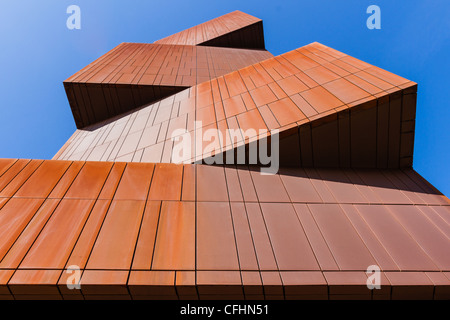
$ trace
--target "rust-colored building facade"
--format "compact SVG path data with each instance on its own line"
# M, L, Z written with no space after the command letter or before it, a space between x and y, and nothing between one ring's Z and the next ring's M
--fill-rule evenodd
M269 300L280 299L450 299L450 201L412 169L417 84L319 43L313 43L275 57L265 50L262 21L238 10L150 44L122 43L63 82L77 129L52 160L0 159L0 299L162 299L166 300L229 299ZM279 142L269 152L278 156L279 170L274 174L262 174L263 163L254 163L248 155L240 160L238 150L260 149L263 142ZM182 162L174 154L179 149L180 131L195 138ZM195 140L211 130L219 135L205 146ZM230 153L234 162L208 164L216 157ZM380 288L369 289L368 284L380 284ZM230 130L244 134L230 137ZM79 281L80 288L68 288Z

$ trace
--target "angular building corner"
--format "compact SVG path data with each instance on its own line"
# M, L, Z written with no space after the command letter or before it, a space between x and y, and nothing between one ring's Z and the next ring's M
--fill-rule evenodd
M417 84L316 42L275 57L265 49L262 21L238 10L149 44L122 43L63 82L77 129L52 160L0 159L0 299L145 299L184 300L363 299L450 299L450 200L412 169ZM249 150L259 150L265 141L276 142L279 169L276 174L261 174L262 161L253 162ZM191 138L191 148L182 161L174 157L181 136ZM204 132L217 132L217 136L203 146ZM232 162L209 164L216 158L225 159L230 153ZM239 149L247 153L239 158Z

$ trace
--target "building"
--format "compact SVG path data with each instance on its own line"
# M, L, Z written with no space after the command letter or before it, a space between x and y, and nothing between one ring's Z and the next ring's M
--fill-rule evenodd
M450 201L412 169L417 84L319 43L313 43L275 57L265 50L262 21L238 10L150 44L123 43L63 82L78 129L52 160L0 159L0 299L450 299ZM270 156L277 155L279 169L276 174L262 174L266 164L262 159L252 160L250 150L262 150L263 143L270 143ZM189 152L182 152L182 164L173 163L182 141L182 137L192 137ZM369 290L367 282L378 277L382 288ZM233 162L207 164L229 153ZM75 284L78 274L81 278L80 288L69 289L67 284ZM212 133L204 146L204 132ZM240 159L239 150L245 150L244 157Z

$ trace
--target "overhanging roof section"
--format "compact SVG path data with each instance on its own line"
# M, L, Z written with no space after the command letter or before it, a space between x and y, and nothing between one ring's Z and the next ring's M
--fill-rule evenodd
M263 27L262 20L240 11L235 11L172 35L157 41L154 43L167 44L194 45L201 45L221 47L243 48L252 49L265 49Z
M389 170L285 168L275 175L261 175L258 167L95 162L0 159L0 290L3 297L60 299L66 295L79 295L80 299L111 298L208 299L302 299L381 299L438 299L447 298L450 285L449 227L450 201L412 170ZM382 281L381 290L368 290L366 270L371 264L380 266ZM81 268L81 290L68 290L67 285L69 265Z
M99 122L169 96L189 87L266 59L273 55L264 50L251 50L209 47L201 47L186 45L143 44L138 43L122 43L63 82L77 128L82 128Z
M296 50L262 61L200 84L120 118L105 122L95 127L78 130L54 159L155 162L171 162L173 143L171 136L176 129L185 129L195 135L199 133L199 129L216 128L226 137L226 129L280 130L280 164L308 167L339 167L388 168L411 167L412 163L417 84L408 80L318 43L313 43ZM266 137L268 135L256 135L218 146L219 153L235 149ZM209 156L202 151L193 150L190 162L203 161ZM194 128L194 121L202 121L201 128Z

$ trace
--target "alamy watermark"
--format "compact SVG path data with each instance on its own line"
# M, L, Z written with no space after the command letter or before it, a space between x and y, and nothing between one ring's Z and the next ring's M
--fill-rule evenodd
M375 5L371 5L367 8L366 12L367 14L371 14L368 18L366 22L366 24L367 28L371 30L376 29L381 29L381 10L379 6Z
M172 151L172 163L189 163L201 161L207 164L257 164L262 166L260 170L262 174L277 174L279 167L279 130L273 130L269 131L265 129L256 130L252 129L243 130L241 129L226 129L223 133L221 130L210 128L205 130L201 121L195 121L194 126L196 130L189 132L185 129L177 129L172 132L171 139L174 143Z
M71 290L76 289L80 290L81 288L81 271L78 265L71 265L67 268L66 273L71 274L71 275L67 277L66 284L67 288Z
M368 267L366 271L366 275L368 276L366 283L367 287L371 290L376 289L381 289L381 274L380 267L376 265L372 265Z
M81 10L79 6L75 5L71 5L67 7L66 13L71 15L67 18L66 23L66 25L69 30L77 29L81 29Z

